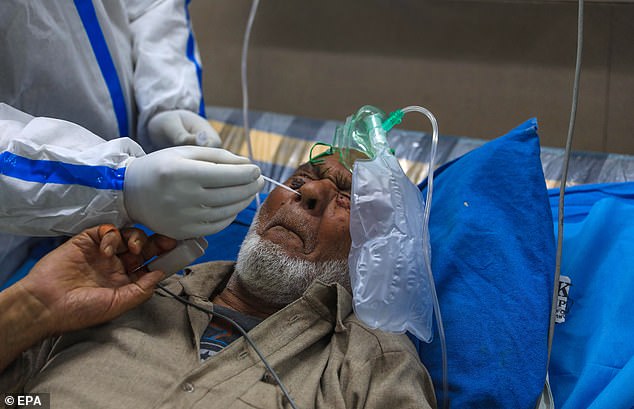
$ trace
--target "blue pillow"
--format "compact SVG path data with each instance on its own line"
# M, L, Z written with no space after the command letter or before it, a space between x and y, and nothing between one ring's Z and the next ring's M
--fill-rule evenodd
M533 408L544 384L547 358L547 338L555 261L555 243L547 191L541 164L536 119L531 119L505 135L487 143L438 169L435 174L430 223L430 234L432 249L432 265L446 337L448 360L449 397L453 408ZM434 339L430 345L414 339L421 359L429 371L435 384L438 402L442 404L442 364L440 343L435 329ZM424 181L420 188L427 188Z

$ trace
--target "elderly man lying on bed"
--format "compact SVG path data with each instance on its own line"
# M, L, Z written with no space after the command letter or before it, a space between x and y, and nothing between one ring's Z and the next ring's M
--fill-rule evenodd
M157 271L126 275L150 256L169 250L176 244L170 239L158 236L146 237L137 229L120 232L111 226L99 226L79 234L41 260L28 276L0 294L0 393L50 393L52 407L85 408L203 407L207 408L290 407L280 388L246 340L225 320L181 303L156 286L164 274ZM243 243L236 263L214 262L187 268L184 275L166 279L166 288L203 307L223 313L246 328L255 343L281 379L298 408L428 408L437 405L430 379L408 338L367 328L353 315L347 261L351 242L349 228L350 174L332 154L319 164L304 164L286 183L301 193L301 197L279 187L269 194Z

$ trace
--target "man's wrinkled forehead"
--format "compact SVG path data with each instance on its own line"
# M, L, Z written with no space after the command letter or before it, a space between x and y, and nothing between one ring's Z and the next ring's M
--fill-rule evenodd
M295 173L304 172L310 173L313 174L318 174L319 170L318 165L314 164L310 162L305 162L296 168Z
M309 161L299 166L294 173L295 175L305 173L319 179L327 178L335 175L340 178L346 181L351 181L352 177L351 173L339 162L339 158L337 154L323 155L321 160L317 162Z

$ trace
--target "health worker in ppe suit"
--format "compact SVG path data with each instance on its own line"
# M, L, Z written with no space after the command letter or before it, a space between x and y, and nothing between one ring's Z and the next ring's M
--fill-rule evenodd
M214 147L221 143L218 135L205 118L201 87L201 68L189 18L186 0L84 0L45 2L33 0L3 0L0 4L0 43L4 54L0 62L0 126L0 285L23 263L35 241L27 236L50 236L78 233L88 226L106 222L120 226L137 221L158 232L178 239L209 235L228 225L238 212L248 204L261 185L258 168L246 160ZM158 148L168 148L145 155Z

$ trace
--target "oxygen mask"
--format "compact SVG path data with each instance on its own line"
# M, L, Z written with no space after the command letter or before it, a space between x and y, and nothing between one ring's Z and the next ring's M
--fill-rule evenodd
M431 252L427 227L429 213L421 193L404 173L388 143L387 132L404 116L405 110L397 111L387 118L384 112L368 104L348 118L344 124L336 129L332 145L319 143L314 146L327 146L329 150L314 156L311 149L311 161L316 162L324 154L337 154L341 163L352 173L350 220L350 231L352 242L349 258L354 310L357 316L370 327L397 333L409 331L421 340L429 342L432 336L431 328L435 294L431 269Z

